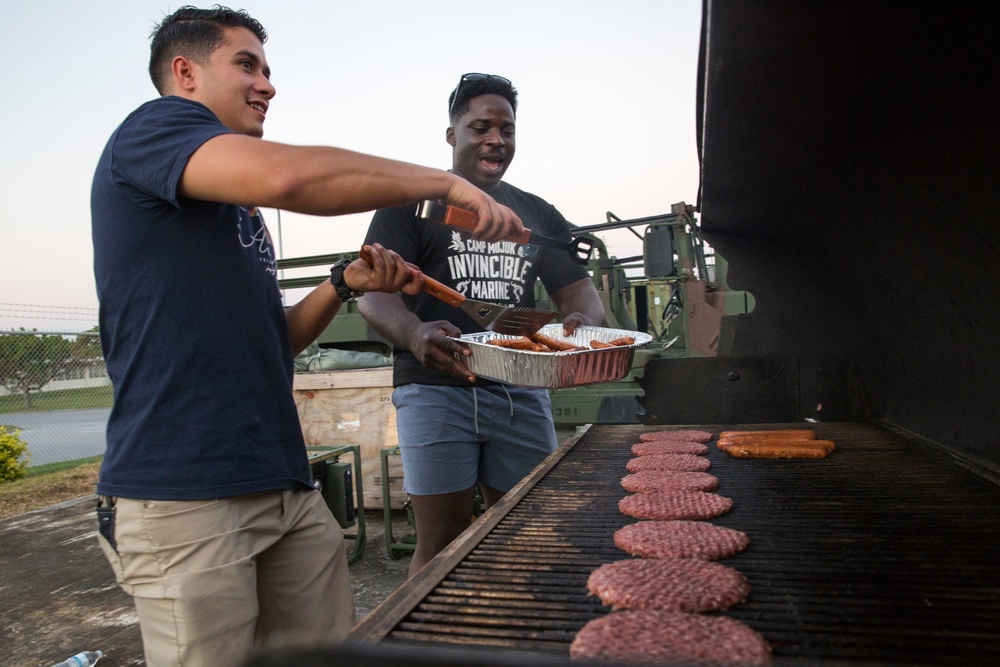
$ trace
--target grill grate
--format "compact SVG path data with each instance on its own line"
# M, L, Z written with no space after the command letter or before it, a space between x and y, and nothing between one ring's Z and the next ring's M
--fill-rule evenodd
M725 613L754 627L772 643L775 658L969 665L1000 657L1000 493L1000 487L960 466L948 456L868 424L814 424L818 436L838 442L838 450L827 459L816 461L756 461L731 459L711 445L712 473L720 479L719 493L735 499L733 511L711 522L745 531L752 541L748 550L723 562L741 571L752 586L749 600ZM576 631L588 621L609 612L585 591L586 577L599 565L628 557L613 545L612 532L634 520L619 513L616 502L626 494L619 485L638 433L657 428L617 425L592 427L575 443L560 450L551 461L511 494L513 502L491 526L456 558L441 563L446 571L420 573L427 595L408 595L405 590L374 612L355 632L376 640L499 648L565 655ZM717 433L736 426L705 427Z

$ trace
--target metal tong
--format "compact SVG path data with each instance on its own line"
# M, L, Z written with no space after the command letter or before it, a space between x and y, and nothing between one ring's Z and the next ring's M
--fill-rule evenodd
M516 336L529 336L535 333L542 327L557 316L557 312L528 307L517 307L474 300L468 298L459 292L430 277L425 274L422 290L436 298L462 310L478 324L489 331ZM371 266L372 261L371 254L363 247L359 257Z
M467 231L473 231L478 224L479 217L475 212L449 205L445 205L431 200L424 200L418 205L417 216L426 220L460 228ZM522 245L533 244L564 250L569 253L572 261L579 264L586 264L590 259L593 252L593 241L584 237L578 237L569 243L538 233L526 228L522 234L505 239Z

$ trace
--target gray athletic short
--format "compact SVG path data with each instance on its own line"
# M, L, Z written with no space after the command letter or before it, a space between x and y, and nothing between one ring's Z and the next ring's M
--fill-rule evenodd
M478 481L501 492L507 492L558 446L551 414L551 405L548 390L507 385L490 385L482 388L408 384L395 388L392 398L396 411L397 428L402 461L404 490L411 495L433 495L456 492L470 488Z

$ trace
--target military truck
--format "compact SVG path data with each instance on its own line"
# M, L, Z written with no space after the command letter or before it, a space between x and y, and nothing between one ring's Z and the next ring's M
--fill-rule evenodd
M590 423L637 423L643 410L637 398L642 392L638 382L648 361L655 358L705 357L718 355L724 331L723 317L750 313L755 301L749 292L732 290L726 285L727 262L703 242L694 207L682 202L672 205L670 213L634 219L622 219L608 211L605 222L572 228L573 237L585 237L594 248L587 267L605 307L607 327L646 332L652 336L652 341L636 351L631 372L620 381L552 390L554 420L558 425L567 426ZM349 364L380 359L387 365L391 362L393 348L368 326L354 303L349 303L316 341L320 349L340 355ZM642 240L643 255L620 258L611 256L600 233L625 228ZM328 265L340 259L357 257L357 251L279 260L278 269L296 269ZM326 276L279 279L282 290L319 284ZM541 283L536 284L536 301L544 308L552 305Z

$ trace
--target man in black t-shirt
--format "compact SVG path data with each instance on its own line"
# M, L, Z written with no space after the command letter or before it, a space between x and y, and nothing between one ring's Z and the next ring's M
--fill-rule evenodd
M476 378L454 355L467 349L448 337L483 330L466 314L425 293L398 295L384 293L368 295L358 306L370 325L396 347L393 396L403 468L404 488L411 498L418 538L409 573L413 574L469 526L477 483L488 508L554 450L557 445L548 390L510 386ZM518 306L534 306L534 280L541 280L560 312L567 334L580 325L602 325L605 312L586 268L571 261L568 252L530 245L479 241L444 226L417 218L414 205L379 210L374 217L365 243L378 242L395 251L425 273L474 299ZM501 180L514 155L517 92L505 77L472 73L463 75L449 99L449 125L445 138L453 149L452 172L468 180L517 213L526 228L570 242L569 224L550 203Z

